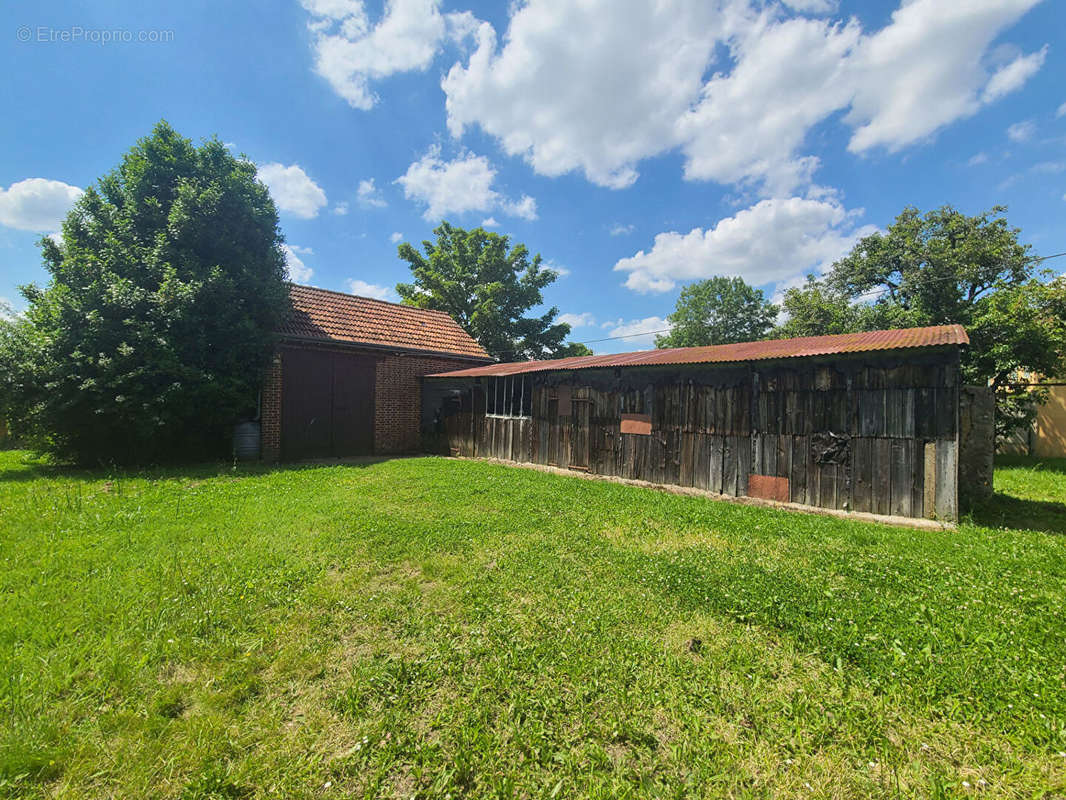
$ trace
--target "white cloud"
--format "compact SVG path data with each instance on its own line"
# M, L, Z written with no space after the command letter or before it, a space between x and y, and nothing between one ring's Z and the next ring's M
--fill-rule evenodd
M1066 115L1066 102L1065 102L1059 106L1055 114L1056 118L1060 118Z
M20 230L44 233L58 230L67 213L84 192L81 188L58 181L38 178L29 178L12 184L6 190L0 187L0 224Z
M423 216L428 220L439 219L450 214L460 214L471 211L497 211L527 219L536 219L536 202L526 194L516 201L504 197L493 188L496 172L486 157L465 153L450 161L442 160L439 146L433 146L423 157L409 166L407 172L396 180L403 188L406 197L426 206Z
M838 0L782 0L785 5L794 10L802 13L821 14L831 13L837 10L838 4Z
M992 102L1018 89L1044 65L1049 46L1045 45L1042 49L1031 54L1018 57L998 70L987 83L982 94L982 102Z
M1007 129L1007 136L1010 141L1017 143L1021 143L1030 140L1036 132L1036 125L1030 120L1026 120L1010 125Z
M376 186L374 177L369 179L361 180L358 186L357 193L358 203L365 208L382 208L388 205L379 188Z
M516 201L501 199L499 208L505 213L530 221L537 219L537 207L535 199L528 195L523 195L520 199Z
M612 236L616 236L627 235L631 233L635 230L635 226L631 224L614 223L610 228L608 233Z
M438 0L386 0L383 18L372 25L363 0L303 0L304 8L312 15L308 26L312 39L316 72L328 81L333 90L355 108L369 110L378 100L370 86L370 82L398 73L425 70L430 66L446 36L459 40L472 26L470 13L441 15Z
M282 249L285 257L288 275L289 279L296 283L304 283L309 282L313 274L313 270L305 264L299 256L313 254L312 248L283 244Z
M739 276L755 286L787 279L827 265L847 252L857 239L877 230L872 226L855 229L854 222L861 211L848 211L834 198L817 199L794 197L785 199L765 199L708 229L695 228L688 233L668 232L658 234L650 251L641 251L616 263L614 270L628 273L625 286L639 292L666 292L683 282L707 278L716 275Z
M703 74L727 23L714 2L703 0L665 0L655 3L627 3L623 13L616 0L531 0L515 7L502 49L497 49L498 37L492 26L482 22L476 34L477 46L465 65L456 63L443 80L450 133L459 137L466 127L476 125L498 139L507 154L524 156L538 173L555 176L579 169L594 183L617 188L628 186L636 179L636 163L678 145L675 122L699 94Z
M399 298L392 287L372 284L359 279L348 279L347 284L350 293L364 297L369 297L375 299L393 301Z
M731 45L737 65L731 74L714 75L704 88L702 101L679 121L687 157L684 169L686 178L729 183L754 183L770 194L787 195L800 185L808 183L819 162L815 157L796 155L811 127L833 112L847 105L853 92L846 70L850 55L859 43L861 33L857 22L843 25L803 18L778 22L764 17Z
M321 208L327 205L327 197L321 187L298 165L285 165L274 162L258 167L258 178L267 185L273 198L279 209L302 219L310 219L317 216Z
M967 161L967 165L971 167L986 163L988 160L988 155L983 151L977 153Z
M349 203L343 201L336 204L332 210L333 215L343 216L348 214L349 210Z
M653 348L655 344L655 335L661 335L672 327L671 323L664 318L657 316L651 316L641 319L626 320L620 319L602 324L610 337L622 337L609 342L595 342L595 349L597 353L612 353L634 351Z
M481 223L481 227L488 228L494 227L498 227L499 225L498 221L493 217L486 217Z
M400 242L403 238L403 234L400 232L393 232L390 236L390 241L395 244Z
M782 5L741 0L661 0L655 3L630 3L620 12L617 0L529 0L515 4L504 36L486 22L477 27L476 48L464 62L456 63L443 79L450 133L457 138L474 125L495 138L507 153L524 157L538 173L553 176L579 170L593 183L618 189L633 184L641 160L680 148L687 179L751 184L765 196L784 197L810 182L819 160L802 152L811 129L837 115L854 130L848 148L857 154L878 147L894 151L929 138L938 130L1021 86L1044 63L1046 50L1020 56L993 71L992 42L1039 0L971 0L961 4L938 0L905 0L882 29L864 32L857 20L838 22L789 15ZM788 0L787 6L802 12L827 13L837 5L827 0Z
M580 313L564 313L559 315L556 322L568 324L573 328L588 327L596 326L596 320L593 314L586 312Z
M964 3L947 3L940 0L910 0L894 11L889 25L863 41L848 69L857 87L846 121L856 128L848 149L858 153L881 145L892 151L926 138L945 125L976 113L982 103L997 99L981 94L990 82L983 60L992 41L1040 0L970 0ZM1000 89L1009 84L1009 78L999 78Z

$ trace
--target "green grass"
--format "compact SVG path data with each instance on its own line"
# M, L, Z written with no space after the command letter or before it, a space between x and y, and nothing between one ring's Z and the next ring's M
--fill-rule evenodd
M0 797L222 798L283 797L954 797L1062 797L1066 792L1066 477L1063 465L1016 463L997 471L998 494L955 531L917 531L744 506L479 463L429 458L356 465L269 469L214 466L126 475L64 471L10 451L0 454Z

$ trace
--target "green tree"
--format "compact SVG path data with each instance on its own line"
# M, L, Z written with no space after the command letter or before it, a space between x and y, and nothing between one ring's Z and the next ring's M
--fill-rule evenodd
M198 147L162 121L121 159L121 163L84 194L62 224L62 242L41 239L44 264L51 277L47 287L22 286L28 309L0 329L0 414L9 417L20 434L45 451L81 462L140 462L221 455L229 451L229 428L239 415L254 411L261 370L274 346L274 332L289 300L276 209L253 164L235 157L215 138Z
M1019 242L1020 230L1007 224L1002 206L971 217L947 205L925 214L907 207L885 233L877 233L860 240L849 254L834 264L821 279L809 278L805 286L787 291L782 305L789 318L776 332L784 337L957 323L966 327L972 343L962 354L963 379L970 384L991 385L997 394L997 430L1003 435L1031 421L1035 402L1043 397L1018 386L1017 375L1024 372L1052 375L1061 372L1066 344L1066 319L1062 314L1064 290L1062 281L1051 282L1040 272L1028 246Z
M674 312L667 316L673 327L669 334L656 336L656 347L661 348L688 347L751 341L764 338L773 326L779 309L766 300L762 291L754 288L738 277L730 278L718 276L688 285L682 289Z
M443 221L434 231L437 242L423 241L423 254L406 242L398 246L399 257L411 266L413 283L400 283L395 287L406 305L444 311L454 318L492 357L502 361L564 357L590 353L584 345L563 343L570 330L569 324L554 322L559 312L554 306L539 316L523 316L531 309L542 304L542 290L558 278L557 272L541 266L542 260L539 253L531 258L525 244L511 245L509 237L478 228L468 231Z

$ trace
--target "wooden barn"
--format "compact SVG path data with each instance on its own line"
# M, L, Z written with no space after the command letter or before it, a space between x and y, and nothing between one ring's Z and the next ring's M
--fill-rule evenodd
M438 449L452 454L546 465L606 475L819 507L880 514L953 520L958 516L960 463L968 449L959 429L991 438L991 414L987 392L960 387L959 351L969 340L961 326L943 326L529 362L494 364L433 374L425 379L423 416L427 429L435 430ZM983 414L981 425L960 424L960 406L968 416L976 398ZM991 487L990 460L971 476Z
M294 460L414 452L421 444L421 379L425 374L483 364L491 360L480 346L447 314L307 286L289 285L292 308L280 328L280 346L262 387L261 449L264 460Z

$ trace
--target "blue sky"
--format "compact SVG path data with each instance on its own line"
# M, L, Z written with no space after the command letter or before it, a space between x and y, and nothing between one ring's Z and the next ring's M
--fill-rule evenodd
M422 0L309 0L288 3L6 4L0 34L6 122L0 128L0 297L19 307L18 284L46 281L35 241L52 231L79 191L116 164L121 154L162 117L195 141L215 134L257 163L279 206L294 278L313 285L394 299L391 287L409 276L395 242L427 239L440 217L467 227L483 224L525 243L563 273L544 298L566 314L578 342L662 328L684 283L717 274L740 275L772 295L845 253L856 237L886 226L906 204L928 209L950 203L971 214L1002 203L1037 255L1066 251L1066 5L1050 0L914 0L898 3L821 0L581 0L528 0L511 4ZM648 336L593 344L598 353L648 347Z

